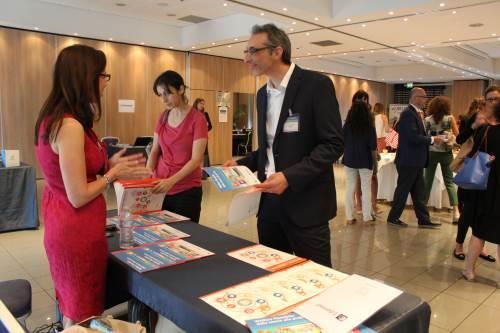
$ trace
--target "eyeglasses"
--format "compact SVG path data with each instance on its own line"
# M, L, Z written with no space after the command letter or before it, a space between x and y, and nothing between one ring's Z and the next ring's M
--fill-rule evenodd
M430 97L422 95L421 95L417 96L414 97L416 98L426 98L426 99Z
M252 47L248 47L250 48L246 49L243 51L246 56L248 54L253 55L258 52L267 49L273 49L276 47L274 46L267 46L259 48Z
M107 82L111 80L111 74L103 73L99 73L98 75L99 77L103 77L106 82L107 80Z
M487 97L486 102L493 104L494 103L498 103L500 101L500 97L493 97L492 98L488 98Z

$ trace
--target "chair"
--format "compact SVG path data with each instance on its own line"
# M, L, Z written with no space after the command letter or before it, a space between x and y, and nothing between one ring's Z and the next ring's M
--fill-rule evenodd
M0 299L12 315L26 328L26 318L31 314L32 308L32 290L29 281L22 279L18 279L14 280L0 281Z
M140 136L136 138L133 146L147 146L149 143L153 141L153 137L151 136Z
M118 137L110 136L106 136L101 138L101 141L107 145L105 146L113 146L119 143L120 141Z
M241 156L240 151L240 149L244 149L244 154L242 155L247 155L249 150L250 145L251 147L252 130L248 129L246 133L246 139L244 143L242 143L238 144L237 148L237 152L238 156Z

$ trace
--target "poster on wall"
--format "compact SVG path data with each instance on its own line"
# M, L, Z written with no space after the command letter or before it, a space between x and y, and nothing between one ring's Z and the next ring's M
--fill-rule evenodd
M403 110L409 105L407 104L390 104L389 107L389 124L392 125L395 119L398 119Z
M122 99L118 100L118 112L123 113L134 113L135 111L135 100L127 100Z
M227 123L228 115L228 107L226 106L220 106L218 107L219 119L219 123Z

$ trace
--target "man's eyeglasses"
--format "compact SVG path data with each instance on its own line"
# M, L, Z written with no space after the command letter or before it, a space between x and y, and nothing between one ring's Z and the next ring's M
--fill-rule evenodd
M415 96L415 98L424 98L428 99L429 97L430 96L418 95L420 96Z
M487 98L486 101L486 102L491 103L491 104L500 102L500 97L495 97L491 98Z
M110 81L111 79L111 74L103 73L98 74L99 77L103 77L105 81Z
M250 48L246 49L243 51L245 55L250 54L248 55L253 55L260 51L267 49L273 49L276 47L274 46L267 46L258 48L252 47L248 47Z

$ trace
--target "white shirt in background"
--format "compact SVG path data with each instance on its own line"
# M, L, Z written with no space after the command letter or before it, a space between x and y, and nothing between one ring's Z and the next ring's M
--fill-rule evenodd
M267 162L265 168L266 178L267 178L276 172L273 152L272 148L281 111L288 83L295 67L295 63L292 63L289 69L283 78L279 86L275 88L271 80L268 80L267 85L267 100L266 123L266 135L267 147L266 151L267 157Z

